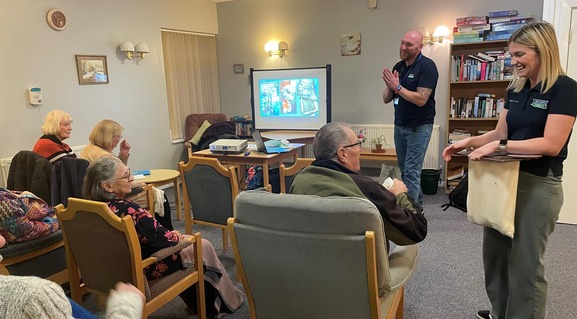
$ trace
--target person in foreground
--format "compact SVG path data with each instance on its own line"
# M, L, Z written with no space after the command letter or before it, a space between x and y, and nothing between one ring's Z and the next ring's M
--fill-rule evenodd
M387 190L384 186L370 178L357 173L360 169L360 161L361 143L352 129L346 123L332 122L325 125L316 133L313 144L313 150L315 157L315 161L296 175L291 185L289 192L295 194L317 195L322 197L337 196L366 198L372 202L382 215L385 228L386 238L398 245L411 245L422 241L427 235L427 221L422 212L422 208L411 200L406 194L407 188L402 181L395 179L392 186Z
M89 166L85 178L83 192L85 199L106 202L113 213L120 217L131 215L139 238L143 259L149 257L158 250L176 245L180 240L187 237L176 231L171 231L162 226L150 213L125 197L131 192L133 178L128 167L118 158L105 156L98 159ZM240 291L233 284L210 242L203 238L202 243L204 269L207 316L211 318L223 313L230 313L237 309L243 302ZM168 275L186 266L188 256L194 256L192 244L180 252L162 260L144 270L146 277L151 280ZM196 310L196 291L195 287L190 287L180 295L189 308Z
M122 133L125 129L120 124L112 120L106 119L101 121L94 127L89 136L90 143L81 152L80 157L87 160L91 163L104 156L112 157L116 157L112 152L120 144L120 150L117 157L126 165L128 165L128 161L130 154L131 145L125 139L120 142L122 138ZM166 229L173 230L170 205L167 197L160 189L153 187L156 202L164 204L154 208L148 208L155 212L156 218ZM146 193L141 191L141 187L145 186L145 183L135 182L133 186L133 193L129 196L131 200L135 201L144 207L146 200Z
M67 298L62 288L54 282L37 277L29 276L11 276L0 275L0 318L13 319L38 318L49 319L98 318L71 300ZM131 284L118 283L108 296L105 318L112 319L141 319L145 299L143 293ZM0 248L6 243L5 238L0 234Z
M47 159L53 164L55 163L64 157L76 157L76 154L71 150L70 146L63 142L65 139L70 138L72 129L72 119L69 114L60 110L53 110L48 113L42 126L42 130L43 136L41 136L34 146L32 150Z
M384 67L382 77L386 85L383 94L383 100L385 104L393 101L395 113L395 123L394 138L399 167L402 175L402 179L407 186L409 196L422 206L424 201L420 183L422 166L432 132L435 114L435 91L438 79L438 69L432 60L421 53L423 45L423 35L414 29L404 34L400 47L400 55L401 61L394 65L393 70Z
M468 159L476 160L499 151L521 154L542 154L542 158L521 161L520 165L515 214L515 238L509 238L490 228L484 228L483 245L483 256L486 290L493 310L482 310L477 313L478 318L508 319L545 318L546 306L547 282L544 277L543 258L549 235L553 232L563 201L562 179L563 163L567 156L567 147L577 112L577 82L565 75L560 63L559 50L553 26L546 22L535 22L522 27L512 34L508 43L514 69L514 77L507 89L505 108L494 130L482 135L462 140L447 147L443 152L443 157L447 162L455 152L465 149L472 149Z

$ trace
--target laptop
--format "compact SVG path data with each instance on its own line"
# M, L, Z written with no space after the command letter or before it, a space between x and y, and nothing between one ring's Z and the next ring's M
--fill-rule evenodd
M269 154L285 153L290 151L291 149L283 147L279 147L267 146L264 142L259 130L253 130L252 132L252 136L254 141L256 145L257 150L264 153Z

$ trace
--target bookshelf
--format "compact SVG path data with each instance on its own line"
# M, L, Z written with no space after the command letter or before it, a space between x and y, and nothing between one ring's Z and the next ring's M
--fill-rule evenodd
M497 123L499 113L503 105L507 87L509 83L506 67L503 67L505 57L495 53L495 62L486 62L484 66L485 72L482 77L480 73L481 67L478 59L474 59L468 56L493 51L506 51L507 41L489 41L466 43L455 43L451 45L450 61L449 94L449 105L447 117L447 128L446 145L461 137L478 135L493 129ZM453 156L451 161L447 162L444 172L445 182L445 192L449 193L461 179L456 177L450 181L447 178L447 172L454 171L462 166L467 171L468 158L464 156ZM464 77L460 69L468 70L470 76ZM468 62L473 71L465 67ZM456 133L464 133L460 136Z
M229 119L234 122L236 127L236 131L235 134L241 138L251 138L251 135L253 124L252 120L244 119L246 120L241 120L233 118Z

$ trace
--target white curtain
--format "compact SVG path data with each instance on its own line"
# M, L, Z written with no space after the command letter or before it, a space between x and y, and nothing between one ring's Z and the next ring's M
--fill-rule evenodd
M185 33L162 30L162 39L168 101L171 136L172 140L178 140L184 138L184 123L186 116L192 113L220 113L220 104L215 36Z

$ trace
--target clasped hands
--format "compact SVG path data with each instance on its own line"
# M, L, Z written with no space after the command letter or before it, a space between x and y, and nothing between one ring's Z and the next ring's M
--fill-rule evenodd
M387 87L394 92L396 92L396 88L400 83L399 77L399 73L396 71L392 71L388 68L384 68L382 74L382 78L384 81Z

